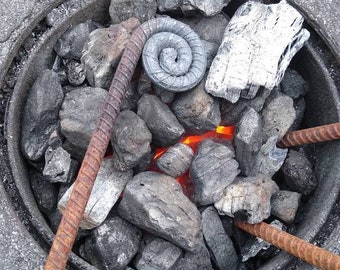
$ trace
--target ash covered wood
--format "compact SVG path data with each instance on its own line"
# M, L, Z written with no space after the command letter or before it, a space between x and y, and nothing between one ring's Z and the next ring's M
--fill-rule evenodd
M113 169L113 164L112 159L104 159L102 163L96 179L88 202L85 209L84 216L81 222L80 227L84 229L92 229L98 226L103 222L118 199L122 192L126 184L132 177L132 171L118 172ZM69 199L74 186L74 183L66 192L63 196L58 203L58 207L61 212L63 212Z
M205 82L205 78L200 84L193 89L187 92L179 94L173 104L172 109L180 122L185 128L187 132L194 134L199 134L209 130L214 130L219 124L221 120L220 116L219 101L218 99L214 98L205 92L204 88Z
M188 146L184 144L179 143L175 145L170 147L157 161L157 167L163 172L175 178L181 175L186 172L189 168L194 155L193 150Z
M142 241L141 248L139 252L136 257L134 264L137 270L167 270L176 269L175 265L176 265L182 254L182 250L175 245L163 239L156 237L151 236L143 239Z
M100 87L105 89L109 88L113 76L114 70L118 63L127 43L131 37L131 32L140 25L138 19L134 18L130 18L130 19L119 24L112 25L108 28L98 29L90 33L89 39L84 48L84 51L81 58L81 61L84 65L86 77L90 85L94 87Z
M168 146L176 143L185 131L184 127L180 124L176 117L166 104L165 104L157 97L153 95L144 94L138 102L138 108L137 113L145 122L152 134L154 142L159 145L164 146Z
M142 235L141 230L117 216L105 221L102 225L95 229L90 237L85 240L85 256L93 265L99 269L112 269L123 270L132 259L138 250Z
M21 139L21 148L25 157L32 161L36 161L42 158L48 146L48 142L51 134L58 128L58 113L64 97L63 93L57 73L51 70L44 70L35 81L29 92L24 109L23 115Z
M235 249L232 241L225 231L216 209L212 206L205 209L202 213L202 229L204 238L207 246L211 254L211 257L215 264L217 269L223 270L226 269L237 269L238 264L239 260Z
M152 136L150 132L145 123L138 115L131 111L124 111L119 114L116 120L111 136L111 142L113 150L113 164L114 168L120 171L126 171L134 167L146 156L151 152L150 144L152 140Z
M289 150L287 158L284 163L282 167L282 171L284 176L284 180L290 190L300 193L304 195L308 195L316 189L318 182L313 172L313 167L303 151L297 151L292 149Z
M278 218L283 221L289 224L293 222L295 218L295 216L299 207L302 195L299 193L286 190L280 190L272 196L271 201L271 213Z
M125 219L132 223L181 247L190 251L194 251L197 247L199 242L201 219L199 211L196 207L183 193L181 187L174 178L155 172L148 171L136 175L127 185L124 191L124 196L118 207L119 214Z
M278 140L277 136L273 136L268 139L265 144L262 145L254 160L253 165L249 173L249 176L255 176L259 174L263 174L267 175L271 177L280 169L286 158L289 149L285 149L276 147L277 141Z
M234 139L236 156L236 160L238 161L241 172L245 175L249 175L253 165L254 160L260 149L262 145L262 128L260 115L252 108L247 108L237 125Z
M276 184L270 177L263 175L259 175L254 177L239 178L233 183L226 187L223 193L223 197L214 204L219 213L240 219L241 220L253 224L258 223L269 217L271 212L271 207L270 200L273 194L279 190L278 186Z
M208 138L200 143L197 153L192 162L190 169L190 175L194 183L195 191L195 198L200 205L205 205L214 203L221 198L225 187L232 183L239 172L237 162L234 158L234 152L227 146L213 141Z
M253 98L261 85L271 90L278 85L291 59L309 37L309 32L302 28L303 18L295 9L284 1L277 4L268 5L253 1L249 1L242 5L236 12L226 28L223 41L209 71L209 75L206 84L206 90L213 95L224 98L234 103L240 98L242 90L248 90L241 95L246 98Z

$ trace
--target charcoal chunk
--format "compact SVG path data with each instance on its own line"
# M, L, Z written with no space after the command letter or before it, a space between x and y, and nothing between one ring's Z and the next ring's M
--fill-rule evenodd
M77 88L67 93L63 102L59 115L61 122L61 132L72 145L72 149L66 149L73 155L74 152L85 152L97 122L101 110L108 94L106 90L99 88L86 87L82 88Z
M176 144L176 145L169 147L167 151L159 158L157 160L157 167L163 172L175 178L179 177L181 175L186 172L189 168L194 155L193 150L188 146L181 143Z
M50 136L58 127L58 113L64 97L58 76L54 71L48 70L44 70L34 83L28 94L23 114L21 141L21 146L24 156L30 160L36 161L42 158L48 146L48 141Z
M204 88L205 80L202 80L198 86L191 90L183 93L179 94L176 99L173 103L172 108L174 112L181 124L185 127L187 132L194 134L199 134L209 130L214 130L219 124L221 120L220 115L219 100L214 98L205 92Z
M55 184L49 182L42 174L42 173L32 168L30 171L30 181L32 190L35 198L38 205L39 210L45 214L49 214L53 212L55 209L57 204L58 190Z
M308 85L306 82L299 73L292 69L288 68L285 73L281 83L281 91L290 97L294 99L303 96L307 93L308 89Z
M114 168L121 171L125 171L131 169L135 166L146 156L152 151L150 145L152 138L152 136L145 123L138 115L131 111L122 111L117 118L115 122L113 130L111 136L111 141L113 149L113 160Z
M120 106L120 111L131 110L131 111L135 111L137 107L137 104L139 99L139 95L137 91L137 81L131 81L128 87L123 100Z
M90 197L85 209L84 216L79 226L84 229L92 229L98 226L103 222L118 199L122 192L126 184L132 177L132 171L118 172L113 169L113 162L111 158L108 158L103 160L92 190L90 196ZM58 203L58 209L63 212L69 199L74 186L74 183L65 193L62 197Z
M127 185L124 191L124 196L118 207L119 214L125 219L134 224L183 248L191 251L195 250L199 242L200 228L201 221L199 212L195 205L183 194L181 187L174 178L155 172L148 171L136 175Z
M182 5L183 1L184 0L157 0L157 4L159 11L163 12L168 11L175 10L179 8Z
M201 40L203 46L206 52L207 58L207 69L209 69L215 56L216 56L218 49L218 45L215 43L203 40Z
M90 21L86 21L86 22L79 24L63 34L61 38L56 42L54 49L57 53L60 56L67 59L71 59L80 60L83 52L83 48L87 41L91 32L97 28L97 25Z
M240 178L236 180L225 189L223 193L223 197L218 201L214 205L221 215L227 215L232 217L236 217L251 224L259 223L270 216L271 208L270 200L273 194L279 190L278 186L276 184L270 177L263 175L258 175L260 176L252 177Z
M278 218L283 221L287 223L291 223L293 222L298 209L300 204L300 202L302 195L299 193L286 190L280 190L272 196L271 201L271 213Z
M182 254L182 250L178 247L171 243L158 237L155 237L147 241L146 245L142 248L137 256L135 263L136 270L156 270L161 269L163 270L174 269L173 267L177 262Z
M200 143L197 153L192 162L190 169L190 175L194 183L195 189L195 197L198 203L202 205L212 204L219 200L222 197L223 191L229 184L231 184L238 174L239 173L237 161L234 158L234 152L229 147L219 143L216 143L209 139L206 139Z
M261 110L261 115L263 123L263 129L262 127L263 135L263 142L269 138L273 136L278 136L279 141L287 132L293 123L296 117L296 113L293 104L293 100L288 96L277 91L272 93L272 94L267 100L262 111Z
M80 86L85 80L85 75L84 68L83 64L78 61L74 60L70 60L66 62L65 66L65 70L67 77L67 78L70 83L71 84L75 86Z
M116 24L129 19L129 18L134 17L138 19L142 23L153 18L156 14L157 7L156 0L112 0L109 9L109 13L111 18L112 24Z
M309 161L304 153L293 150L289 150L288 155L282 167L282 171L284 175L284 180L288 187L293 191L300 193L304 195L308 195L316 189L317 185L317 180L315 176L314 176L312 164Z
M142 233L138 228L117 216L105 221L102 225L95 229L90 237L85 240L85 256L93 265L99 269L115 269L120 270L124 269L132 259L139 249Z
M297 129L299 129L303 119L305 111L305 108L306 106L304 97L300 97L294 100L294 108L296 112L296 117L293 123L289 129L289 131L299 130Z
M140 24L137 18L132 18L119 24L112 25L108 28L98 29L90 33L88 42L84 47L84 52L81 58L81 62L84 64L84 68L87 80L91 86L108 89L112 81L114 70L117 66L127 43L131 37L131 33Z
M205 0L187 0L186 2L190 5L202 12L204 16L213 16L221 12L223 8L224 7L228 5L228 3L232 0L221 0L217 1Z
M202 229L205 242L211 254L211 257L218 269L222 270L225 269L237 269L238 261L238 257L232 241L226 233L223 226L216 209L212 206L205 209L202 213Z
M255 176L259 174L263 174L267 175L271 177L280 169L286 158L289 149L285 149L276 147L277 141L277 135L269 138L265 144L261 146L260 150L257 154L253 163L252 169L248 173L249 176Z
M160 87L156 86L155 93L161 100L163 102L167 104L172 103L174 99L176 94L175 92L171 92L163 89Z
M176 143L179 139L185 132L184 128L178 121L176 117L168 107L168 106L161 101L158 97L148 94L144 94L138 102L138 108L137 113L145 122L152 134L154 142L162 146L167 146Z
M236 159L238 161L241 172L245 175L248 175L251 170L255 157L260 149L262 144L262 131L261 120L259 114L252 108L248 108L244 113L238 124L236 129L234 143L235 143Z
M183 257L183 259L182 257L174 268L176 270L196 270L198 269L211 270L213 269L212 265L209 251L204 242L202 235L200 237L199 245L196 249L196 250L192 252L186 251Z

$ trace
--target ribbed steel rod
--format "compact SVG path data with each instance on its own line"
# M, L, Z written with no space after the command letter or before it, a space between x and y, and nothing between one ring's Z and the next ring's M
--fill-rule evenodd
M292 255L301 259L321 269L328 270L340 270L340 256L337 255L297 237L276 228L275 227L263 222L256 224L249 224L235 219L235 225L239 228L268 242L285 251Z
M338 139L340 139L340 123L333 123L335 124L330 124L311 128L294 131L287 133L278 144L279 147L289 147L321 142Z

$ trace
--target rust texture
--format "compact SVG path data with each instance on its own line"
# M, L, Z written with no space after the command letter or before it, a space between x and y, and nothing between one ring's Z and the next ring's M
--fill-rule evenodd
M285 232L278 229L268 224L263 222L256 224L249 224L235 219L235 225L239 228L251 234L261 238L266 241L295 256L321 269L328 270L340 270L340 256L337 255L326 250L316 246L304 240Z
M82 217L95 180L102 160L106 151L109 141L114 122L118 115L120 110L120 106L139 59L146 41L154 34L160 32L169 31L169 25L175 26L174 32L178 31L179 22L174 24L175 20L168 18L160 18L148 21L135 30L125 49L111 84L108 98L105 103L101 114L85 155L72 192L61 221L45 264L45 270L54 270L65 269L68 259L70 253L75 240Z
M302 145L306 144L322 142L331 140L340 139L340 123L333 123L335 124L330 124L311 128L294 131L287 133L278 144L279 147L289 147Z

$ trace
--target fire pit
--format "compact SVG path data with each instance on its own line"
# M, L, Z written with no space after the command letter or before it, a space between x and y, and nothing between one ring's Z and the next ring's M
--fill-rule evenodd
M51 66L51 49L57 40L65 30L65 25L69 23L76 24L90 18L100 17L100 10L92 9L90 14L83 11L84 17L74 16L52 29L31 56L15 88L14 93L8 115L7 133L9 137L8 146L13 177L26 209L32 217L31 223L41 241L49 244L53 236L44 218L41 214L31 193L27 167L19 149L21 118L22 107L28 91L38 75L46 68ZM303 126L314 126L338 121L338 108L336 104L338 98L335 86L323 63L314 47L318 45L318 41L311 40L296 57L292 65L304 78L310 86L310 90L306 97L307 111L304 119ZM308 240L314 239L332 208L338 193L338 187L334 174L327 175L328 167L337 162L337 156L327 157L339 146L336 141L328 144L307 148L316 164L315 173L322 182L318 188L306 204L303 214L303 220L298 223L297 235ZM292 258L282 253L269 260L263 267L271 268L284 267ZM89 265L77 256L72 255L71 263L90 269ZM328 202L323 202L324 197L330 198ZM44 59L45 65L41 64L40 60ZM323 89L322 94L318 89Z

